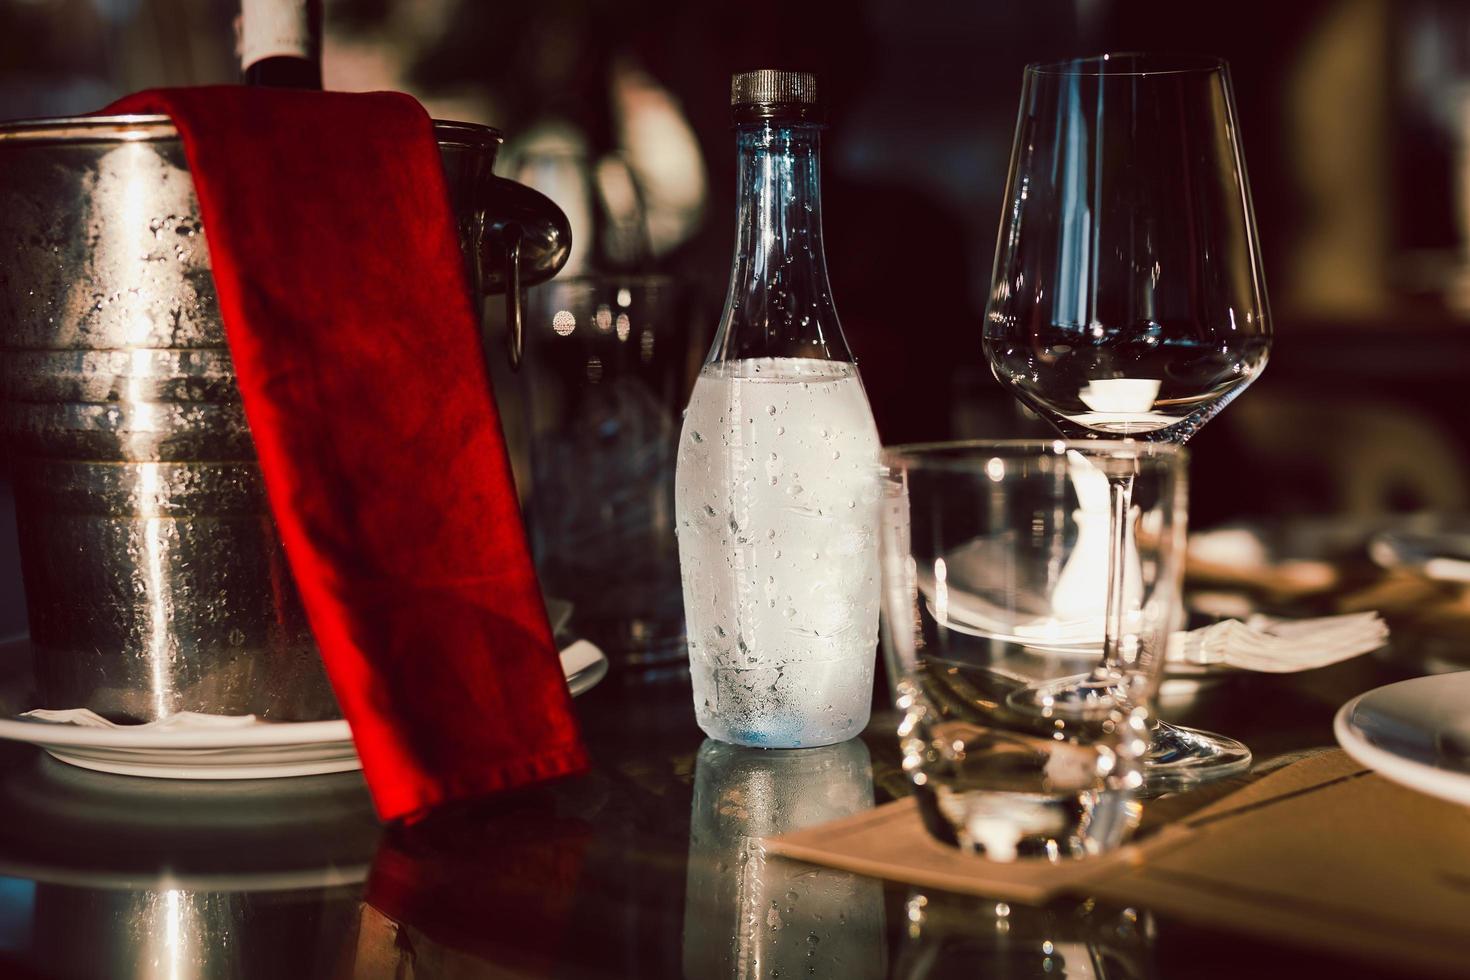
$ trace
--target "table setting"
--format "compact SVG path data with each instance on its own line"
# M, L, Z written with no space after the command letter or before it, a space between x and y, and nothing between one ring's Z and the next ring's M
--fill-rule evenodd
M1046 431L920 443L886 443L856 356L842 325L823 238L823 140L838 123L819 75L780 68L735 71L727 92L736 209L725 303L702 363L694 358L685 286L659 273L637 227L608 229L636 258L555 280L571 253L572 224L551 197L494 173L500 130L438 118L404 93L321 90L321 5L275 7L286 42L267 42L248 5L240 36L247 84L146 88L86 115L0 122L0 340L0 425L12 473L27 629L0 642L0 968L121 976L426 976L941 977L974 971L1115 979L1194 975L1195 948L1222 949L1222 970L1469 975L1470 763L1470 525L1453 514L1236 521L1191 528L1195 437L1259 380L1276 343L1230 65L1215 56L1120 53L1029 64L1022 75L994 257L972 354ZM631 171L580 162L578 190L644 221ZM60 941L74 922L98 953Z

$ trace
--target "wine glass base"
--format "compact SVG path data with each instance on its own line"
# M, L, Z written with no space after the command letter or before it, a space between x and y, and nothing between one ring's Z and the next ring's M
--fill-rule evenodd
M1159 722L1153 728L1149 749L1144 757L1144 795L1157 795L1180 791L1208 782L1241 774L1249 769L1252 759L1250 748L1237 740L1201 730ZM1014 709L1045 718L1085 720L1104 718L1114 710L1117 681L1101 669L1092 674L1017 690L1007 698L1007 703Z
M1145 758L1145 793L1151 795L1182 791L1206 782L1238 775L1248 770L1252 760L1251 750L1241 742L1215 733L1160 722L1154 729L1149 750Z
M1106 718L1115 711L1115 693L1122 679L1100 668L1093 673L1025 687L1011 693L1006 700L1012 708L1032 716L1081 720Z

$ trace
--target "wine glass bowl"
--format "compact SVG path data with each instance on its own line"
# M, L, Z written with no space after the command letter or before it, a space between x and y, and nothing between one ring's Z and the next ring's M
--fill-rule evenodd
M1265 368L1271 344L1270 317L1228 66L1217 58L1126 53L1027 66L1024 79L983 335L984 351L998 380L1067 437L1182 444L1243 391ZM1109 558L1093 586L1105 599L1103 660L1085 677L1063 683L1047 695L1087 704L1108 699L1124 655L1126 571L1134 547L1127 539L1133 482L1128 474L1108 474ZM1238 741L1159 723L1154 730L1148 773L1150 788L1163 790L1236 773L1249 765L1250 752Z
M1272 329L1227 65L1218 58L1121 54L1027 67L984 330L984 350L997 376L1014 394L1071 438L1125 436L1149 441L1184 442L1256 378L1267 363Z

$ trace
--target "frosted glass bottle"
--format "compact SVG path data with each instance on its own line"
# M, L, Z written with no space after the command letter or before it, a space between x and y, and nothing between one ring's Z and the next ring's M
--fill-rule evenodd
M705 734L727 743L772 748L795 748L838 743L859 733L869 720L878 619L878 436L869 405L833 307L822 244L819 172L820 125L813 77L804 73L761 71L734 76L732 91L739 161L738 232L729 290L719 329L693 392L681 434L676 474L676 517L696 717Z

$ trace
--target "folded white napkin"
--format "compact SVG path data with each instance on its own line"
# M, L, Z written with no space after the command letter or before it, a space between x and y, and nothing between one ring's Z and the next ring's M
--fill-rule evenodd
M560 658L564 674L568 679L602 660L604 656L600 649L588 640L577 640L560 651Z
M234 716L216 715L192 712L180 712L146 723L124 725L113 722L86 708L69 709L35 709L23 713L18 717L58 724L70 724L89 728L171 730L229 729L249 727L258 724L265 724L252 714Z
M1289 621L1254 614L1245 621L1227 619L1196 630L1174 632L1170 637L1167 655L1169 662L1202 666L1227 665L1238 669L1274 673L1291 673L1328 666L1378 649L1388 641L1388 627L1375 611ZM976 594L952 588L938 589L934 579L920 574L919 584L931 613L950 629L1011 642L1036 650L1075 651L1101 650L1104 626L1101 616L1061 617L1037 614L1035 609L1006 609Z
M1387 626L1375 611L1308 619L1284 620L1256 614L1245 621L1227 620L1196 630L1171 635L1167 654L1168 661L1198 665L1225 665L1243 670L1272 673L1289 673L1321 668L1365 654L1386 645L1389 633Z

